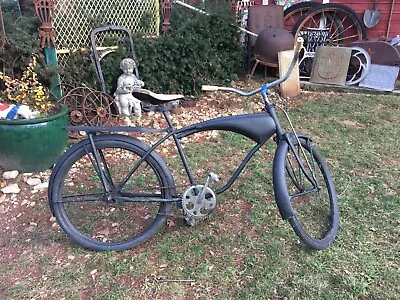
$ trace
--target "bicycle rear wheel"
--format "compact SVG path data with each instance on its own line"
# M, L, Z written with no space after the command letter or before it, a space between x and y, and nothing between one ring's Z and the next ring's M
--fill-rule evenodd
M295 213L288 219L298 237L306 244L312 248L320 250L327 248L334 240L337 234L339 223L339 212L337 198L332 178L324 159L312 145L310 141L300 137L301 148L297 140L292 141L292 147L285 142L286 146L284 151L285 155L279 167L283 169L284 178L280 178L280 183L274 182L274 188L281 189L278 193L284 193L290 200L290 205Z
M154 153L146 157L130 177L129 174L136 162L143 157L149 147L141 141L123 135L100 135L95 137L95 143L100 161L100 167L104 171L105 183L111 191L111 197L107 196L98 169L90 142L85 140L73 146L60 161L56 167L49 189L49 199L52 210L60 226L75 243L90 249L98 251L113 250L119 251L134 247L148 240L162 227L171 206L171 202L161 202L161 200L170 198L174 185L171 174L160 156ZM129 179L124 183L127 176Z

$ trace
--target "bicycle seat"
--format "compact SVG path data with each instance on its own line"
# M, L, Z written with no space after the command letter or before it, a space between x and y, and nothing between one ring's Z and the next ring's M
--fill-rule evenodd
M153 92L146 89L138 89L132 92L132 93L134 97L142 101L155 105L165 104L172 101L181 100L185 99L186 98L182 95L176 94L158 94Z

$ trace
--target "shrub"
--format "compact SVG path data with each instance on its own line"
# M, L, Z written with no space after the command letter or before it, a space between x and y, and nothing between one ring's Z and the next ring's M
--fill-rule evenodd
M211 15L206 15L179 7L174 7L169 35L154 39L138 35L134 39L139 66L140 77L146 83L145 87L155 92L172 93L178 92L195 96L200 90L202 84L225 84L235 79L243 66L243 60L244 56L243 49L239 41L239 32L236 26L232 26L234 20L229 16L227 8L218 10ZM99 88L94 68L86 54L75 53L65 69L61 71L65 83L72 83L79 80L86 85ZM112 95L117 78L121 73L119 66L120 60L128 55L126 48L122 47L115 52L110 54L102 59L102 69L108 93Z
M137 50L141 75L148 87L158 92L181 92L187 94L195 94L199 92L202 84L225 84L236 78L237 74L242 68L244 55L242 46L239 42L239 33L237 28L231 25L234 21L227 12L209 15L209 16L196 12L174 8L170 34L154 40L143 38L136 39Z

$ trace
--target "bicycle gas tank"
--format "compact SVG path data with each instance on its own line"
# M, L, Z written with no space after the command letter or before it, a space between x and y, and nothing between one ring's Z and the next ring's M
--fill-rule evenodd
M267 112L261 113L249 114L221 117L205 121L186 127L182 134L185 136L193 133L193 131L198 132L210 130L224 130L234 132L245 136L260 144L268 140L276 131L276 124Z

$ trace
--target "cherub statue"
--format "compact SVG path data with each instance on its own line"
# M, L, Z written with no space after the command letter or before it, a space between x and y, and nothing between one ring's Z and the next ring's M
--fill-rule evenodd
M117 83L117 88L114 94L115 100L118 107L119 113L126 116L130 116L133 110L135 116L139 118L141 117L141 109L140 100L134 97L132 94L133 91L141 88L144 84L144 82L140 80L134 75L134 71L136 64L134 60L130 58L124 58L120 63L120 67L123 72L118 78Z

